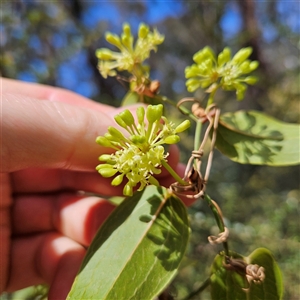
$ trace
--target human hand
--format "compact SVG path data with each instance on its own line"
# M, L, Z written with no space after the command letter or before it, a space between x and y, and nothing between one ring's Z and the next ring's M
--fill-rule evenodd
M50 285L48 299L65 299L79 268L88 246L97 230L115 206L102 198L87 195L78 191L89 192L109 196L121 195L123 187L111 187L110 180L99 176L95 170L98 158L105 150L95 143L96 136L104 134L109 126L115 126L113 116L122 110L94 102L71 92L56 88L1 78L2 83L1 158L0 184L1 188L1 231L0 242L1 256L0 279L0 291L14 291L32 285L46 283ZM177 163L179 155L176 147L172 147L171 154L168 161L179 174L183 174L183 166ZM174 180L163 171L160 180L162 185L168 187Z

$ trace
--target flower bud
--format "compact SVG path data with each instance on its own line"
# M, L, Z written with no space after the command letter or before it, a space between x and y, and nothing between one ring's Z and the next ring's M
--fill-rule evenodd
M126 110L120 113L119 115L123 121L124 121L127 126L132 126L134 123L134 118L131 112L127 109Z
M128 182L124 187L123 190L123 195L128 196L132 196L133 194L133 189L131 185L130 186Z
M123 180L124 176L124 174L121 174L117 176L112 180L111 185L113 186L117 186L121 184Z
M243 84L239 83L235 83L234 85L236 89L237 100L243 100L245 93L247 87Z
M109 43L114 45L120 49L122 48L122 45L120 39L116 34L108 33L107 33L105 37L107 41L108 43L109 41Z
M97 143L102 146L107 147L111 147L113 146L110 141L106 138L102 136L98 136L96 139L96 143Z
M250 65L250 60L245 60L239 67L239 68L242 73L246 74L250 72L251 72Z
M108 168L112 169L112 166L109 164L99 164L98 166L97 164L96 170L98 170L98 171L102 169L107 169Z
M253 70L257 69L258 65L259 67L259 62L257 61L253 61L251 62L249 68L250 66L251 71L255 71Z
M102 176L106 178L114 176L118 171L118 170L111 167L112 168L107 168L109 167L105 168L98 169L98 171Z
M226 47L218 56L218 65L221 66L230 61L231 57L231 52L230 48Z
M104 137L111 142L115 141L115 139L111 134L107 132L107 133L104 134Z
M200 83L199 79L191 78L187 80L186 82L187 90L190 92L194 92L198 87L199 89Z
M257 77L253 76L249 76L245 78L244 81L246 83L250 85L252 85L256 83L257 81Z
M180 137L176 135L171 135L167 137L163 140L164 143L169 144L174 144L179 142L180 141Z
M108 132L110 133L112 137L114 137L118 139L125 140L125 138L123 134L117 129L111 126L108 127Z
M141 126L144 122L145 111L144 107L140 106L142 107L138 107L136 111L137 118L138 120L138 122Z
M137 144L142 144L146 142L146 140L145 136L133 135L130 137L130 139L134 144L139 145Z
M127 49L132 50L132 42L133 40L131 36L128 36L124 34L122 34L122 37L121 37L123 45L127 48Z
M252 52L252 48L250 47L246 47L248 48L243 48L237 52L234 56L232 60L232 62L238 63L242 63L244 61L249 57Z
M161 117L163 112L163 105L161 104L157 104L159 105L150 105L147 107L146 114L147 120L150 122L148 123L153 123L159 120L160 120Z
M105 60L111 60L113 58L113 54L112 51L106 48L100 48L102 49L97 49L96 52L96 56L98 59Z
M213 51L210 47L206 46L201 50L194 54L193 59L197 64L203 63L203 61L208 60L215 60L215 55Z
M149 32L149 27L146 25L142 23L139 27L138 33L138 37L142 39L146 38Z
M129 24L128 23L124 23L123 26L123 31L126 36L129 37L131 36L131 29Z
M186 120L184 121L175 128L175 133L179 133L182 132L190 127L190 121L188 120Z
M99 161L105 162L110 160L111 159L111 155L107 154L104 154L99 157Z
M127 127L127 125L124 121L120 115L121 114L119 114L114 117L114 118L117 124L122 127L126 129Z

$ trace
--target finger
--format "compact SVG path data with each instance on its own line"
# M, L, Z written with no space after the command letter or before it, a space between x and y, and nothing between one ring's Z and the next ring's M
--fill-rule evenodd
M67 190L78 191L78 190L95 193L110 196L122 195L122 186L111 186L111 178L104 178L95 171L88 172L53 169L30 168L28 169L22 170L12 173L11 179L12 187L14 193L32 193L51 192L55 192Z
M63 194L59 195L29 195L16 197L14 203L12 210L12 229L14 235L29 234L56 230L64 235L81 244L87 246L90 244L97 230L113 210L116 207L106 200L95 197L87 197L70 194Z
M83 246L80 245L68 238L55 233L47 233L21 238L17 238L12 241L11 256L11 271L6 290L8 292L24 288L33 285L46 283L51 285L48 297L49 300L54 299L65 299L70 289L86 251Z
M9 262L7 258L9 257L10 253L11 221L10 218L12 200L11 195L12 192L10 188L10 179L8 174L0 174L0 188L1 192L0 197L0 257L1 261L0 268L0 295L3 290L6 283L6 277L9 270Z
M30 167L46 167L79 170L93 170L97 162L97 157L108 150L96 144L94 139L99 135L104 135L109 125L115 125L114 119L104 111L102 112L74 106L65 103L44 101L40 101L32 98L28 98L18 95L4 94L2 98L2 147L1 158L2 160L1 171L14 171Z
M88 108L94 110L101 111L105 110L107 113L114 111L114 107L107 105L98 103L75 93L64 89L45 85L33 83L24 82L5 78L1 78L2 82L2 92L8 94L20 94L24 97L50 101L68 103L76 106Z
M43 192L58 191L67 189L76 190L80 190L97 193L104 195L121 195L122 191L122 186L116 187L111 186L111 182L112 178L104 178L95 171L89 172L72 171L68 170L36 168L31 168L18 171L12 173L11 180L14 193L24 193ZM177 146L173 145L170 148L170 154L168 158L168 162L175 170L179 160L179 151ZM162 167L162 173L157 176L163 186L169 187L169 185L164 185L168 182L174 181L168 172ZM180 171L179 176L183 176L183 172Z

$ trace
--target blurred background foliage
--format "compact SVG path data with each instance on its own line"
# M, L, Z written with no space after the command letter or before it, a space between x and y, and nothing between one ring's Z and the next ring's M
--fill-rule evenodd
M299 1L276 0L270 1L245 0L241 1L199 1L91 1L79 0L49 1L19 0L9 1L1 0L0 42L1 46L0 68L1 76L66 88L100 102L118 106L127 90L114 78L103 79L98 72L95 52L97 48L108 46L103 36L106 30L120 34L123 22L129 22L135 32L140 22L145 22L165 35L165 41L152 56L149 61L152 70L151 77L161 81L160 92L176 102L185 96L194 96L185 89L184 67L192 64L192 55L207 44L218 53L227 45L236 51L242 47L251 46L254 50L251 59L261 61L257 74L260 78L259 84L248 88L244 102L236 102L234 94L218 94L217 100L223 112L241 109L254 109L263 111L285 122L299 123L299 60L300 6ZM216 151L207 192L221 205L230 233L230 248L244 255L249 255L256 247L266 247L272 251L283 272L285 288L284 300L300 299L300 265L299 166L275 168L236 164ZM170 288L170 292L180 299L199 286L207 277L210 264L220 248L207 244L207 236L218 231L209 209L201 201L189 208L192 231L191 240L187 255L180 272ZM193 137L185 136L182 151L183 162L190 154ZM1 299L27 299L31 297L16 293L2 295ZM208 290L194 299L209 299ZM195 94L200 100L203 96L202 91Z

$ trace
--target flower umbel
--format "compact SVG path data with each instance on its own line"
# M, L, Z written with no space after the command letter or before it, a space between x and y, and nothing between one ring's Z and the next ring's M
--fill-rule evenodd
M106 35L106 40L111 44L117 47L121 51L119 52L112 51L106 48L101 48L96 51L96 55L99 60L98 67L101 74L105 79L108 76L116 76L117 74L116 70L121 71L129 71L139 78L143 74L147 72L148 70L147 66L141 64L150 56L151 50L157 51L157 45L161 44L164 40L164 36L162 35L155 29L151 32L148 26L142 23L139 28L138 33L138 38L134 44L134 38L131 32L130 24L125 23L123 26L123 32L120 37L114 34L108 32Z
M97 137L96 142L105 147L109 147L117 150L112 154L104 154L99 157L99 160L104 163L99 164L96 168L103 177L109 177L116 176L111 183L114 186L120 185L125 177L128 181L124 187L123 194L129 196L133 194L133 188L140 182L138 190L142 190L147 184L159 184L153 176L161 172L160 166L167 164L167 159L168 153L166 153L163 144L174 144L180 141L178 133L184 131L191 125L187 119L175 128L173 123L168 121L166 117L162 116L163 110L163 105L149 105L146 110L142 107L139 107L136 112L137 120L137 125L133 116L128 109L115 116L115 122L128 132L129 136L125 136L122 132L113 127L109 127L107 133L103 136ZM145 115L148 123L147 127L145 121Z
M185 72L185 77L187 78L186 85L189 92L193 92L200 87L205 88L207 92L214 94L219 87L225 90L236 90L237 99L242 101L248 84L253 85L258 79L254 76L248 76L248 74L255 70L259 64L257 61L252 61L248 59L252 51L252 47L243 48L240 50L231 58L231 50L227 47L219 54L217 58L213 51L210 47L206 47L194 54L193 59L196 64L186 67Z

